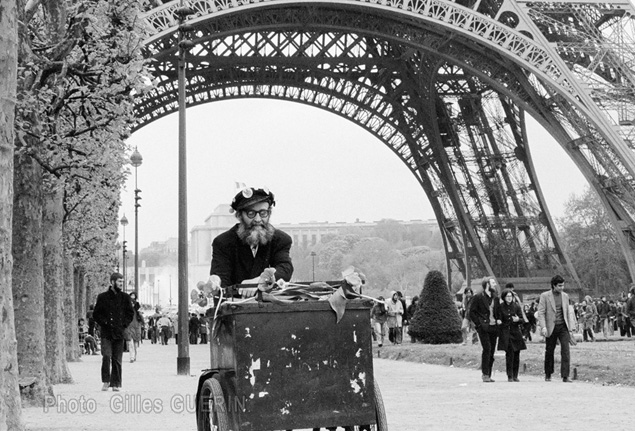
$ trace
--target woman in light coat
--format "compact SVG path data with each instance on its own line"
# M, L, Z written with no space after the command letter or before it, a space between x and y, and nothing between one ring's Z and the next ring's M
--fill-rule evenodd
M388 300L386 304L387 313L388 313L387 325L389 329L389 340L394 344L401 344L401 337L399 336L399 332L402 325L402 317L404 313L403 306L396 291L391 291L391 299Z

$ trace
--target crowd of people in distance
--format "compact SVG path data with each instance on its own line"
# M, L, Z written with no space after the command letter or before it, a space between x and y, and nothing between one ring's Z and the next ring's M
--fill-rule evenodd
M617 333L622 337L631 337L635 331L635 288L631 288L626 298L613 299L607 300L606 296L594 299L590 295L585 296L584 300L574 305L576 315L578 322L577 332L583 334L583 341L594 342L600 333L605 340Z
M417 297L413 298L410 306L407 306L403 294L399 291L392 291L388 300L381 296L378 297L379 302L375 302L371 310L371 323L373 340L377 342L379 347L383 346L387 334L388 341L394 345L401 344L410 318L414 315Z
M148 317L144 317L136 300L135 294L131 292L130 296L136 313L135 317L124 333L125 340L124 345L124 352L130 352L130 362L135 362L139 345L146 339L153 344L161 343L166 346L173 337L178 344L178 314L169 315L158 311ZM90 305L86 317L78 318L78 330L80 350L80 354L97 355L100 350L101 341L100 336L100 328L93 318L94 305ZM207 321L203 314L191 313L188 322L190 344L207 344L209 330Z
M173 337L178 344L178 314L169 315L157 313L149 318L147 323L148 327L148 338L152 344L160 343L166 346ZM189 344L207 344L209 330L207 320L203 314L191 313L188 320Z

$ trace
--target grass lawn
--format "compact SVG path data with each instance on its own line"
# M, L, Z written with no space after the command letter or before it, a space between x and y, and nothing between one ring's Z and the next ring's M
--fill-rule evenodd
M605 385L635 386L635 338L623 338L614 335L608 341L580 342L575 346L571 346L571 377L579 381ZM375 342L373 348L376 357L465 368L472 368L477 372L480 366L481 344L473 345L450 344L438 345L411 343L408 336L401 345L384 344L380 349ZM527 342L527 350L523 350L520 355L520 378L524 374L544 376L544 357L545 343L535 342ZM506 378L504 352L500 351L495 357L494 368L499 379ZM559 378L560 360L560 347L558 345L555 352L555 369L554 378Z

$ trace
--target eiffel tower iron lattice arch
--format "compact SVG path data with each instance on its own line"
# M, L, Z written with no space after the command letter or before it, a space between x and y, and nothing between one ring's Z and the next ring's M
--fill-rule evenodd
M443 235L449 278L454 270L472 279L495 274L502 279L544 277L560 271L580 283L563 250L536 177L527 140L525 117L529 113L556 139L598 193L616 230L632 276L635 280L635 156L633 150L635 131L635 32L634 7L626 0L591 3L584 1L545 2L474 0L295 1L281 0L197 0L188 5L196 12L190 20L192 46L187 55L187 105L192 106L232 98L266 98L288 100L315 106L341 116L367 130L390 148L416 177L432 205ZM157 86L137 99L138 128L177 110L177 1L146 3L143 17L151 33L144 46Z

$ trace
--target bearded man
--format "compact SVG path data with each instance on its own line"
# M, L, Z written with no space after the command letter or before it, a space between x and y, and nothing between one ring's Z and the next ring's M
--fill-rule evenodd
M231 285L257 283L264 270L268 268L275 268L275 279L290 280L293 272L293 267L290 255L292 240L289 235L275 228L270 223L272 209L275 204L274 195L267 188L245 188L235 196L231 204L231 208L239 222L229 230L217 236L212 242L212 257L210 275L210 281L215 287L226 287Z

